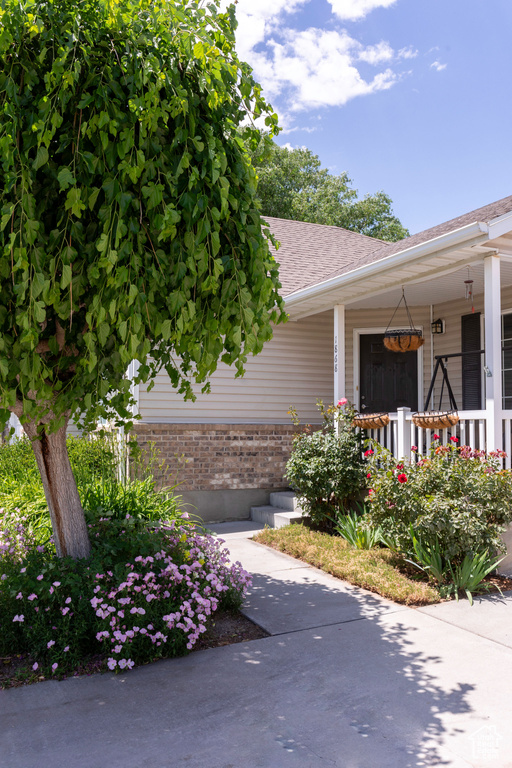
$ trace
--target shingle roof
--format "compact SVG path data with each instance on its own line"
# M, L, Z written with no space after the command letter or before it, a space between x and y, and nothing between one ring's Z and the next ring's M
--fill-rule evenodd
M476 222L488 223L499 216L512 211L512 195L504 198L394 243L389 243L337 227L266 217L272 232L281 244L275 258L280 265L281 293L285 297L303 288L320 283L365 265L372 263Z
M368 263L379 260L384 257L407 249L414 246L441 236L470 224L478 222L488 223L494 219L504 214L512 211L512 196L508 196L497 201L484 206L467 213L436 226L423 231L397 242L391 244L393 249L381 249L379 245L372 254L373 258Z
M321 282L334 273L341 274L356 268L377 248L382 249L391 248L392 244L338 227L322 225L270 217L263 217L268 223L271 231L280 243L280 247L274 257L280 266L279 272L282 285L281 295L286 296L298 290Z

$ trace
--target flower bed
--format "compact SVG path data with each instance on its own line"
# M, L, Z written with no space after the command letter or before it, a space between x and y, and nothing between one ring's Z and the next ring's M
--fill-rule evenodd
M182 655L190 651L205 631L208 618L219 608L239 607L251 578L238 563L229 565L227 552L216 539L195 529L186 516L156 527L127 516L123 522L104 518L89 524L93 550L89 560L56 559L52 544L38 545L36 532L26 525L26 521L15 516L4 516L0 537L0 654L29 653L34 660L33 671L47 675L65 675L82 666L86 658L101 654L103 669L122 670L163 657Z

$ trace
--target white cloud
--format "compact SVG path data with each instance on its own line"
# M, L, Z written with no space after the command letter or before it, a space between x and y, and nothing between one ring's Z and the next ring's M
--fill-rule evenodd
M284 44L274 40L268 41L273 53L272 59L267 58L267 69L265 76L271 80L273 89L278 93L291 86L292 110L296 111L305 108L327 106L341 106L356 96L368 94L391 87L398 77L388 68L369 81L364 80L354 63L356 59L375 56L373 48L369 53L360 43L345 32L329 31L313 28L299 32L287 31Z
M374 65L378 64L385 61L391 61L394 57L394 51L387 42L381 42L376 45L368 47L362 50L358 57L361 60Z
M437 72L444 70L447 66L447 64L442 64L438 61L437 60L430 64L431 69L432 68L435 68Z
M241 58L249 61L250 53L258 44L262 43L275 26L278 19L286 14L292 14L311 0L238 0L236 8L236 14L238 25L236 36L237 40L237 50ZM221 7L225 7L233 0L222 0Z
M408 59L416 58L418 55L418 50L412 48L412 46L408 46L410 47L405 47L399 50L397 54L399 58Z
M388 89L404 75L393 70L392 66L402 60L415 58L418 52L411 47L405 47L395 52L386 40L367 47L335 24L323 29L313 27L300 30L295 24L294 14L310 4L314 5L317 0L238 0L236 11L238 23L237 36L237 50L240 57L251 65L265 95L279 111L281 124L286 132L294 131L297 111L330 106L342 106L353 98ZM342 19L361 19L373 9L390 7L397 0L329 0L334 15ZM365 63L377 68L376 76L367 78L359 71ZM230 0L221 0L226 6Z
M377 8L387 8L394 4L397 0L328 0L332 7L333 13L341 19L349 21L354 21L362 19L373 10Z

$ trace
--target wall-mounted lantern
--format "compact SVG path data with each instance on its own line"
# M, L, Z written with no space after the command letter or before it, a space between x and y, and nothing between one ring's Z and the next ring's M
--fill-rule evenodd
M431 333L434 334L443 334L445 330L444 321L441 319L436 319L438 320L434 320L431 324Z

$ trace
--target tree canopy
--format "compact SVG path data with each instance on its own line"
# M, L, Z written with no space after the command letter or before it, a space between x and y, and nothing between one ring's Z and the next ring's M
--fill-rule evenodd
M358 199L358 191L352 187L352 181L345 172L338 175L331 174L326 168L322 168L320 158L307 148L288 149L273 142L265 152L263 148L252 152L252 159L258 174L258 191L264 215L341 227L383 240L396 241L408 236L409 232L402 225L397 217L393 215L391 198L382 191Z
M250 120L263 115L271 135L278 119L263 98L248 66L237 58L234 46L234 6L222 14L215 0L119 0L0 0L0 424L14 411L33 440L55 530L59 527L46 486L52 483L52 434L64 430L70 416L86 424L115 415L119 422L130 417L130 386L124 375L131 360L140 361L137 381L148 381L163 367L183 396L192 396L191 380L205 382L221 358L241 371L248 354L259 352L272 333L272 324L284 319L277 270L255 200L256 178L243 142L255 137ZM81 531L83 547L75 547L70 537L57 535L58 554L87 554ZM60 484L72 483L68 472Z

